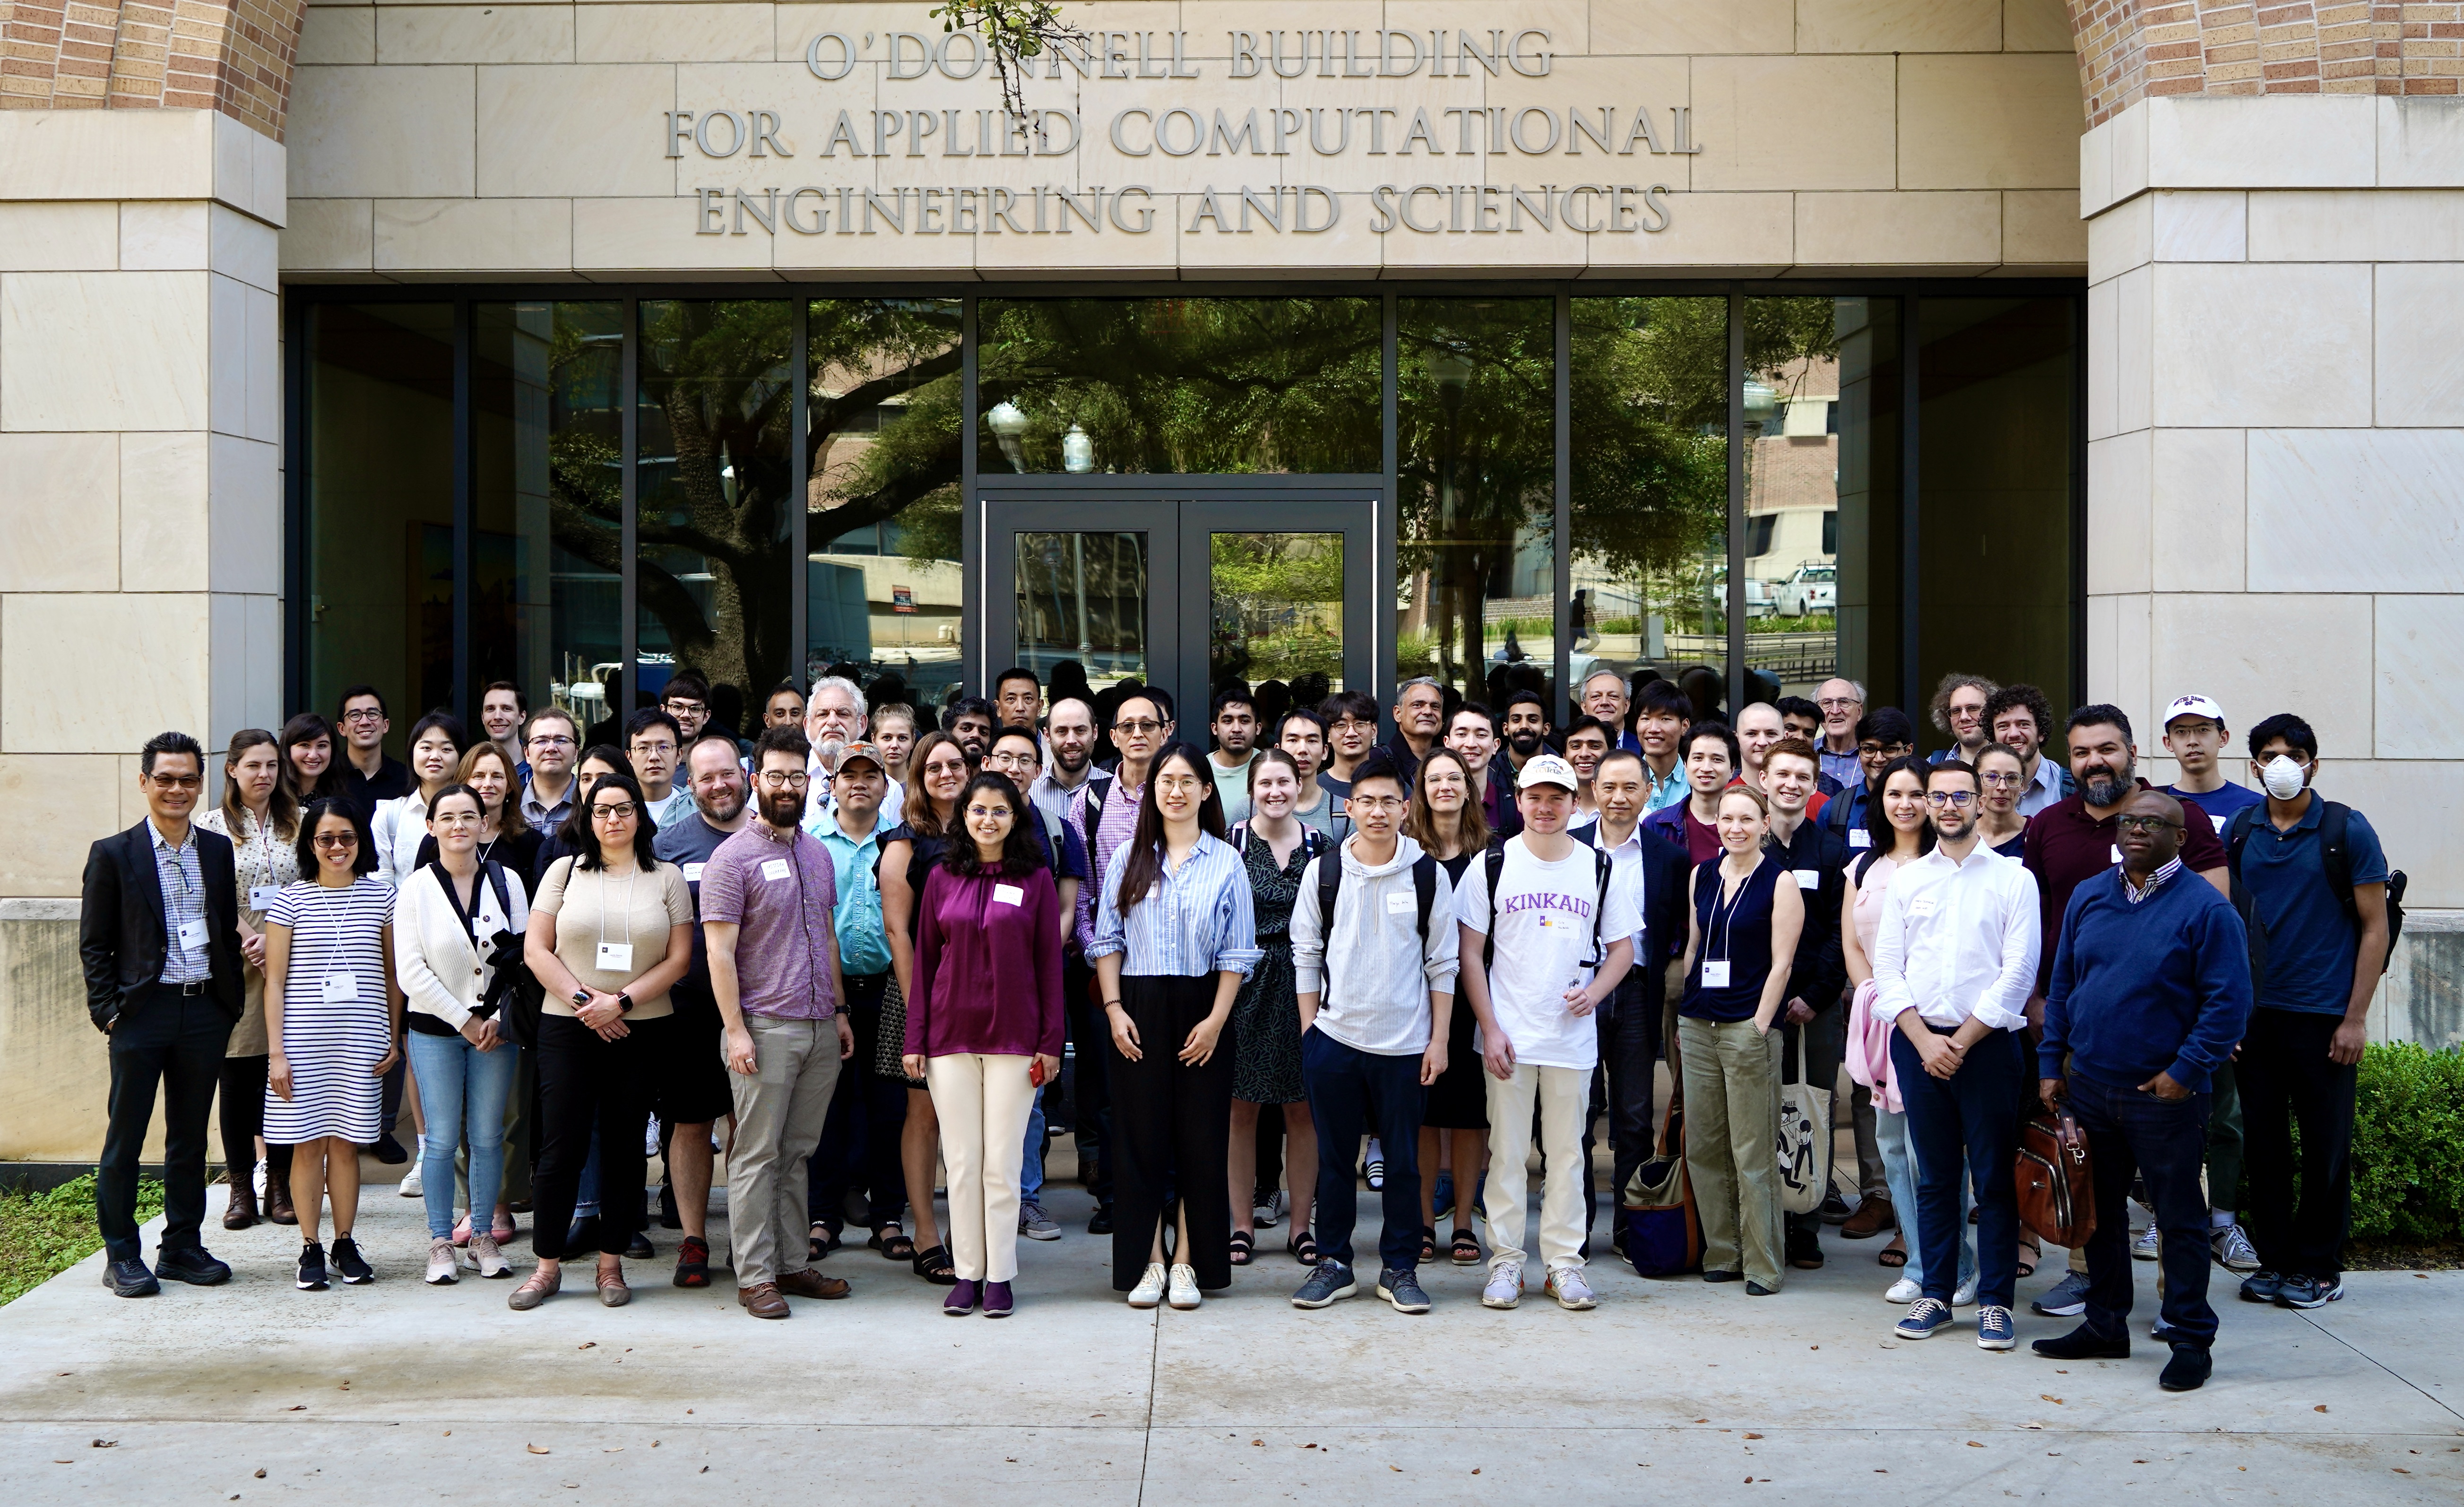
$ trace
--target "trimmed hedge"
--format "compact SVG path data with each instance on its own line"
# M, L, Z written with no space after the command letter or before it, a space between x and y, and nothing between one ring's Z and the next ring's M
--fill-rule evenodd
M2356 1239L2439 1242L2464 1237L2464 1048L2431 1052L2415 1043L2371 1043L2360 1064L2354 1154L2352 1234Z

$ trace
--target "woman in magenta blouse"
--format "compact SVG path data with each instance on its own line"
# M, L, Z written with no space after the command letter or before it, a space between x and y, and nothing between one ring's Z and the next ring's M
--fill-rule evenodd
M958 812L963 830L927 878L917 908L914 986L907 1000L904 1070L928 1082L947 1165L951 1234L957 1281L944 1301L944 1313L963 1317L980 1304L986 1318L1004 1318L1013 1310L1021 1174L1026 1127L1037 1089L1058 1072L1064 1038L1058 886L1034 840L1031 809L1005 775L981 773L961 792Z

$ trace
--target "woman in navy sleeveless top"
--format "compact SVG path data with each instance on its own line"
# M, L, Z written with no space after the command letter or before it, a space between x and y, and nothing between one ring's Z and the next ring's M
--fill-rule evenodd
M1770 1296L1781 1287L1784 1261L1777 1161L1780 1036L1773 1028L1783 1002L1795 944L1805 920L1803 900L1785 862L1763 850L1769 808L1760 792L1736 784L1722 793L1716 819L1723 856L1697 866L1691 880L1692 910L1679 1033L1688 1165L1702 1226L1705 1281L1746 1281L1749 1296Z

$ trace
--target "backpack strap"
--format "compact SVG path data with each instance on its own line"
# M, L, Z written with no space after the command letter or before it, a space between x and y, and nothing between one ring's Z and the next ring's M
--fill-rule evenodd
M1425 853L1414 863L1413 877L1417 902L1418 934L1425 951L1435 896L1437 861Z
M2358 935L2361 925L2357 903L2354 897L2349 835L2350 807L2327 799L2322 806L2321 833L2321 858L2326 883L2337 898L2347 921Z
M1090 845L1101 818L1108 790L1111 782L1111 778L1091 775L1086 786L1086 823Z
M481 867L497 901L501 914L505 917L509 929L513 914L503 866L494 861L483 861Z
M1488 928L1484 941L1483 962L1485 971L1493 960L1495 936L1499 919L1496 912L1496 897L1502 874L1505 852L1503 840L1493 839L1483 856L1488 922Z
M1606 959L1603 936L1605 905L1614 873L1613 862L1608 851L1595 847L1594 851L1595 871L1595 891L1592 954L1587 966L1596 969Z

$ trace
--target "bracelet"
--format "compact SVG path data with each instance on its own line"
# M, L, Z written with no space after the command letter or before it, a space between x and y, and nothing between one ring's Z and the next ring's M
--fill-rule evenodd
M1121 1007L1122 1002L1118 999L1104 1001L1102 1008L1109 1009Z

